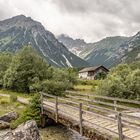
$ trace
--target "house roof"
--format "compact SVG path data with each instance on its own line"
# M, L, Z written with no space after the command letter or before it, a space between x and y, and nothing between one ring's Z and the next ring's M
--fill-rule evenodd
M79 71L79 73L92 71L95 71L100 68L104 68L106 71L110 71L108 69L101 65L102 66L97 66L84 68L83 69Z

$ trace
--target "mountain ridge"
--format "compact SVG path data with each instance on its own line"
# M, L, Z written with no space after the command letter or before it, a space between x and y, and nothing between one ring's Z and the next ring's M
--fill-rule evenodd
M127 53L129 53L129 57L131 56L129 52L133 50L135 47L136 46L140 46L140 32L136 33L138 34L129 37L121 36L116 36L103 38L102 40L92 43L88 43L84 42L84 46L83 48L81 46L81 44L77 45L75 45L76 40L74 40L70 37L68 38L71 38L72 43L69 43L67 39L67 36L65 36L65 39L62 35L58 40L65 44L65 45L69 50L77 55L73 50L79 50L78 56L82 58L94 66L99 65L103 65L109 68L110 68L117 65L118 64L123 62L127 62L127 60L125 61L126 56L127 58ZM139 47L136 49L137 53L140 52L140 47ZM136 55L137 54L133 52L133 54L134 54ZM129 62L131 59L132 58L129 58ZM136 56L132 55L134 56L132 57L138 57ZM69 44L70 44L72 45L70 46ZM135 60L135 58L132 59ZM70 47L70 49L68 48ZM71 49L72 48L74 49Z
M106 67L110 67L115 66L115 64L121 63L117 60L120 58L120 55L123 56L124 54L123 50L121 50L120 45L124 44L126 42L132 38L130 37L119 36L109 37L104 38L101 40L96 42L90 43L88 43L84 42L84 44L81 48L81 44L79 44L79 49L78 46L78 42L76 42L76 38L74 41L71 37L68 38L71 38L69 41L67 36L61 36L61 39L59 36L58 40L62 42L69 50L77 55L77 53L72 50L79 50L78 56L84 59L90 63L90 64L94 66L99 65L105 65ZM70 40L74 42L69 43ZM76 43L76 47L75 45Z
M34 20L30 17L27 17L23 15L17 15L19 16L12 17L12 18L1 21L0 22L0 51L2 52L4 51L15 52L25 46L29 44L43 57L50 63L53 65L60 67L83 67L88 65L88 63L83 60L72 53L68 51L68 50L63 44L59 42L51 32L45 29L43 25L41 23Z

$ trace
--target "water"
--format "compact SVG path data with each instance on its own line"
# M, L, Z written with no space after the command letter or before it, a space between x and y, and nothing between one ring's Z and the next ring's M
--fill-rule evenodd
M40 129L40 133L42 137L43 140L89 140L88 138L82 137L76 132L61 125L57 125L59 126L50 126L43 129Z
M57 125L59 126L50 126L43 129L39 129L40 131L40 135L41 133L42 140L89 140L88 138L82 137L76 132L61 125ZM1 136L7 133L10 129L6 129L8 130L0 130L0 140L2 140Z

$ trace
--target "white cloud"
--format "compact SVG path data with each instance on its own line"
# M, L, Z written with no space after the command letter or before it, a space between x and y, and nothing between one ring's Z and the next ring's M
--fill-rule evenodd
M140 30L140 25L140 0L114 0L116 1L110 0L73 0L21 0L23 1L17 0L0 0L0 20L5 19L19 14L23 14L27 16L31 16L34 19L40 21L44 25L46 29L57 35L62 33L67 34L75 38L82 38L88 41L96 41L103 38L107 36L124 35L128 36L133 34Z

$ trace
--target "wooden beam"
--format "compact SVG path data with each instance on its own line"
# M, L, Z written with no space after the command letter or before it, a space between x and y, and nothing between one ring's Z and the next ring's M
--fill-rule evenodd
M118 101L114 100L114 110L117 111L117 102Z
M56 116L55 119L56 123L58 123L58 97L56 95L55 100L55 112Z
M121 117L121 113L119 112L117 116L118 124L118 128L119 140L123 140L123 135L122 124Z
M40 96L41 106L41 114L45 114L44 113L43 110L44 112L43 107L43 96L42 92Z
M82 109L82 103L79 103L79 124L80 130L80 134L83 135L83 131L82 122L83 121L82 116L82 112L83 114Z

